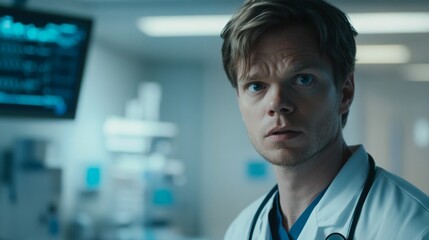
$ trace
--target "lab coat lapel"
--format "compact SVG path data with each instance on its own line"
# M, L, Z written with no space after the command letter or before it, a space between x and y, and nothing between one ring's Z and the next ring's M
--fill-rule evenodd
M325 194L311 214L298 239L325 239L325 237L334 232L337 232L347 236L351 220L356 204L361 192L368 173L369 164L367 154L363 146L359 146L354 152L333 181L328 188Z
M258 240L271 240L271 234L269 224L269 213L273 206L274 198L274 196L277 194L273 194L273 195L264 207L259 216L257 223L256 223L253 235L253 239Z

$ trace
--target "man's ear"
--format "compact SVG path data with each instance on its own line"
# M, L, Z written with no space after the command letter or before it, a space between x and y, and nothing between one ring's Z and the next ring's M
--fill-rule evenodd
M341 88L340 94L341 98L340 107L340 114L343 114L349 111L351 105L353 101L355 90L354 77L354 73L349 73L351 74L347 75L346 79Z

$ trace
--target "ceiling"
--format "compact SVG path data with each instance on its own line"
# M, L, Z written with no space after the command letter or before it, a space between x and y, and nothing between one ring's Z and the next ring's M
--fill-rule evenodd
M192 61L211 60L220 58L220 37L189 37L155 38L147 36L137 30L136 21L140 16L171 15L231 14L239 7L243 0L27 0L27 8L34 9L40 9L77 15L87 16L93 18L95 23L92 39L125 53L147 61L182 60ZM429 1L422 0L327 0L347 12L396 11L429 11ZM358 42L368 44L407 44L412 50L412 62L421 63L429 63L429 33L425 34L392 35L379 35L375 36L365 35L358 36ZM0 0L0 4L11 4L12 0Z

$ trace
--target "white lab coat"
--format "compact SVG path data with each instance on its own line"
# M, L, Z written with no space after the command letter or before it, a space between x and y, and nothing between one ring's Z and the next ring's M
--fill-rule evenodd
M377 167L375 179L364 205L357 225L354 240L429 240L429 197L412 185L399 177L388 172L381 168ZM333 181L320 201L314 209L299 236L298 240L322 240L332 233L337 232L347 237L353 213L368 173L369 163L367 154L363 146L359 146L354 152ZM251 222L264 197L263 196L240 213L228 229L224 240L241 240L247 239ZM273 205L273 196L264 207L256 224L253 235L254 240L271 239L271 235L268 220L268 214Z

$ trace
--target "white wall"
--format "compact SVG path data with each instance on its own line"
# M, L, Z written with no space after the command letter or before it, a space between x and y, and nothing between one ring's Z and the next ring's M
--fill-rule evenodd
M96 162L102 165L109 162L109 154L105 151L102 130L103 123L107 116L114 114L123 116L125 101L137 95L135 91L138 82L144 80L144 72L142 66L138 61L118 52L94 39L90 47L83 81L76 119L72 120L21 119L5 118L0 118L0 150L11 146L18 137L42 138L49 139L55 143L57 151L57 159L52 165L63 166L63 189L62 214L68 221L77 208L76 198L83 175L81 171L87 162ZM9 209L8 203L3 201L0 205L0 223L8 221L7 214L3 214L5 209ZM94 209L94 215L102 214L103 204Z
M363 80L359 73L355 73L355 93L352 105L349 114L348 120L346 125L343 130L343 134L347 144L352 145L363 144L365 137L365 132L361 130L365 127L364 102L364 94L365 92Z
M414 125L419 117L429 121L429 108L427 107L429 102L429 84L426 82L411 82L396 78L367 76L364 80L365 90L365 141L367 150L372 154L377 164L411 182L427 194L429 194L429 183L427 175L429 168L429 162L428 158L429 150L429 146L423 147L418 147L414 140Z

